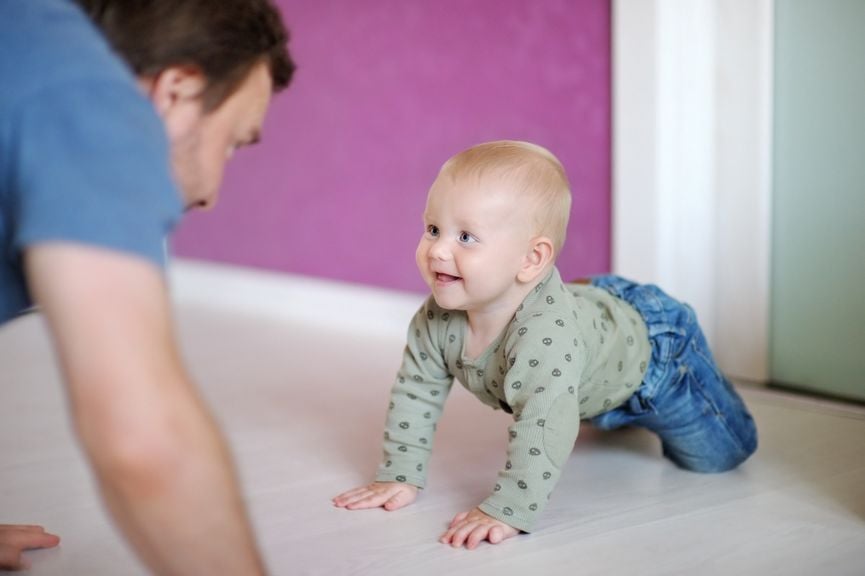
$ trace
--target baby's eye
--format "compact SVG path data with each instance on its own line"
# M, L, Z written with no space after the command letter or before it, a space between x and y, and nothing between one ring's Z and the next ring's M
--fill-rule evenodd
M437 226L433 225L429 225L426 228L426 232L431 236L436 238L439 234L439 230Z
M458 238L459 242L465 244L473 242L477 240L469 233L464 231L465 232L461 232Z

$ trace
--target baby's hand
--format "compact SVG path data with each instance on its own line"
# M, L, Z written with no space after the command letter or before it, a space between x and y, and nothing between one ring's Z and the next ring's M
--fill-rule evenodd
M334 506L346 508L350 510L382 507L389 511L396 510L413 502L417 496L418 487L409 484L394 482L374 482L365 486L359 487L336 496L333 500Z
M465 544L466 549L475 549L481 541L487 540L492 544L496 544L519 533L516 528L492 518L477 508L476 508L468 512L462 512L454 518L445 534L440 538L440 542L458 548Z

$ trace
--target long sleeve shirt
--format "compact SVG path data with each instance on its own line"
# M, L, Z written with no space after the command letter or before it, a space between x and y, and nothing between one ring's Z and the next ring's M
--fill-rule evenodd
M509 426L507 456L489 495L479 507L484 513L528 533L546 505L576 440L581 419L589 418L622 405L641 383L651 354L645 322L630 305L599 288L588 285L564 285L556 268L521 303L509 324L480 356L469 360L463 352L468 320L465 312L441 309L431 296L412 319L402 362L392 391L384 436L384 456L376 480L404 482L423 488L436 425L454 379L489 407L513 414L513 424Z

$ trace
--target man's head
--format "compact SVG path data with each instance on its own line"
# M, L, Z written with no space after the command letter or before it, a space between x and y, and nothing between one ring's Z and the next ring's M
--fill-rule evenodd
M290 82L295 68L286 46L288 35L277 10L270 0L77 0L101 30L117 53L127 62L163 120L170 141L175 178L183 192L187 208L212 206L216 198L226 160L236 148L257 142L272 93L284 89Z
M154 78L164 70L174 67L195 68L206 78L207 84L202 95L205 111L209 112L220 105L242 82L258 62L267 62L275 93L287 87L296 68L287 50L288 35L278 11L271 0L77 0L106 37L114 49L124 59L139 78Z

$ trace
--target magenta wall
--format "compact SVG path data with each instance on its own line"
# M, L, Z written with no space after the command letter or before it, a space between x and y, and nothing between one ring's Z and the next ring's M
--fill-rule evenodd
M454 153L480 141L505 138L530 140L547 147L561 159L570 177L575 198L568 240L558 262L565 278L610 270L610 95L610 0L331 0L327 1L279 0L292 34L291 50L300 67L289 90L276 97L265 124L263 144L238 153L228 168L219 206L212 212L188 216L173 239L177 255L400 289L424 291L414 265L414 248L422 231L421 218L426 192L440 165Z

